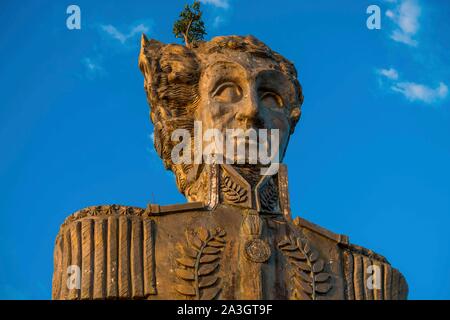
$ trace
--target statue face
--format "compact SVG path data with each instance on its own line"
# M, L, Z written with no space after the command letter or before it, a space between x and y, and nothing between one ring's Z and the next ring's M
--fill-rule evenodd
M202 122L203 130L212 129L219 129L224 135L227 129L240 129L244 130L253 129L257 131L261 129L279 129L279 156L281 161L287 146L291 130L289 118L290 106L291 101L295 101L295 88L286 75L276 69L275 63L267 59L257 58L246 53L237 52L225 56L221 54L207 56L206 67L201 75L199 84L200 100L195 116L196 120ZM268 135L269 149L271 143L269 130ZM248 146L248 141L244 143Z
M214 38L207 42L200 42L197 47L187 48L181 45L170 44L166 45L156 40L149 40L143 35L139 62L139 66L145 77L144 85L151 112L151 120L155 127L154 144L166 167L175 173L179 190L184 193L188 192L203 168L200 164L249 164L249 166L238 166L234 168L249 177L259 170L263 176L277 173L278 164L283 160L289 137L300 117L303 98L302 91L294 65L286 59L252 36L226 36ZM230 131L237 136L230 139ZM210 158L210 154L220 156ZM217 144L217 136L221 140Z

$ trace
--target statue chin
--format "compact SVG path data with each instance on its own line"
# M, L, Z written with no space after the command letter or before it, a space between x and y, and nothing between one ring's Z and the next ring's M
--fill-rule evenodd
M247 163L205 162L201 161L177 162L170 156L177 142L171 139L174 132L180 132L183 137L196 137L199 121L203 129L250 128L278 130L278 139L268 141L269 149L281 150L278 157L283 158L289 139L300 117L303 97L295 68L289 61L252 36L243 37L237 36L217 37L208 42L200 42L191 48L147 39L143 36L139 61L155 130L155 147L166 168L174 172L178 188L186 197L188 203L163 206L151 203L144 208L112 204L85 208L69 216L61 226L55 242L52 299L174 299L197 300L221 299L368 300L394 300L407 298L408 287L403 275L382 256L368 249L352 244L348 236L332 232L300 217L293 218L290 206L290 197L297 196L289 193L287 168L283 163L263 161L259 152L257 162L250 161L253 154L243 156ZM271 175L261 173L275 163L276 169ZM253 146L246 141L244 146L249 150Z

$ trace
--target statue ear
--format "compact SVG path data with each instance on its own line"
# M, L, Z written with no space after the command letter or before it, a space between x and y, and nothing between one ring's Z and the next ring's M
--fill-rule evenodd
M148 40L144 33L142 34L141 41L141 46L138 63L141 71L145 79L144 86L148 94L152 94L155 83L154 83L157 76L159 62L161 55L161 50L164 46L163 43L153 39Z
M291 126L291 130L290 134L292 134L294 131L295 127L301 116L301 110L299 107L295 107L291 112L290 114Z
M154 39L150 39L149 41L145 34L142 34L141 39L141 47L140 56L143 55L148 56L146 57L152 58L153 55L158 54L159 51L165 44L161 42Z

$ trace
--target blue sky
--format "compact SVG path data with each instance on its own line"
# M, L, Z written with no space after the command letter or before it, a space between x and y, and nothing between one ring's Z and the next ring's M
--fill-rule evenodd
M387 257L408 279L411 299L450 299L450 293L450 122L450 61L448 35L450 31L450 2L437 0L380 0L374 1L294 0L279 2L267 1L205 0L203 7L208 38L218 35L252 34L295 63L305 95L302 118L291 141L285 161L289 169L291 204L294 213L336 232L349 235L352 242L370 248ZM148 202L166 204L183 202L184 198L177 192L173 175L165 171L152 146L148 108L143 89L143 79L137 66L140 32L164 42L177 42L170 31L183 5L179 1L1 1L0 9L0 299L49 299L51 295L52 255L54 240L60 225L66 216L86 206L115 203L145 207ZM67 30L66 9L71 3L81 7L81 30ZM368 30L366 9L371 3L381 7L381 30Z

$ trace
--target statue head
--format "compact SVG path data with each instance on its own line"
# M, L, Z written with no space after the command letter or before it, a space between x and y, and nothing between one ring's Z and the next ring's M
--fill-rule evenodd
M230 129L255 130L264 129L278 129L278 158L282 161L291 135L300 117L303 99L302 90L297 78L297 71L292 63L252 36L229 36L215 37L210 41L197 43L195 47L191 48L176 44L164 44L155 40L149 40L143 35L139 62L139 66L144 76L144 86L150 108L151 121L154 125L154 145L166 168L174 172L179 190L184 193L192 182L190 178L194 165L189 163L175 163L172 158L172 150L178 141L172 141L172 133L178 129L185 129L194 138L194 123L200 123L203 131L210 129L215 129L224 134Z

